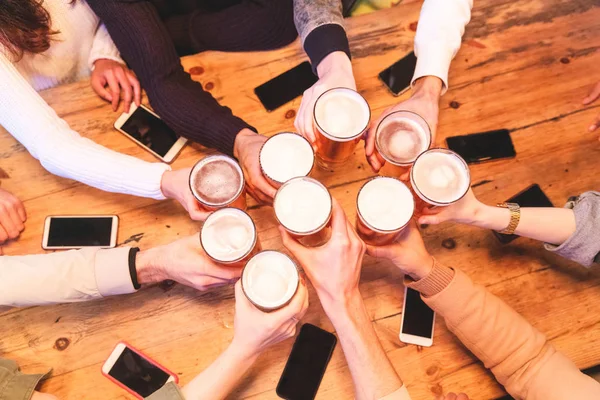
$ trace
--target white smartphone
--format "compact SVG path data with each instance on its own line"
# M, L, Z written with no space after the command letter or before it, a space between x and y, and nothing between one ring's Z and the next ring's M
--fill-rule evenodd
M119 218L115 215L61 215L59 216L48 216L45 221L42 248L47 250L64 249L77 249L85 247L89 247L112 248L116 246Z
M179 136L157 115L142 105L139 107L132 103L129 112L122 114L117 120L114 125L115 128L142 147L164 162L171 163L181 151L187 142L187 139Z
M178 383L178 376L165 368L125 342L118 342L113 351L102 367L102 374L119 386L127 391L138 399L143 399L151 395L169 382L173 382Z
M433 342L434 329L435 313L421 298L420 293L413 289L406 287L405 290L403 310L402 314L403 316L399 336L401 341L405 343L428 347L432 346Z

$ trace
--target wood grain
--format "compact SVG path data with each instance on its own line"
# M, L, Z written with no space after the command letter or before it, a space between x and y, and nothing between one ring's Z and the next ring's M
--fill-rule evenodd
M450 68L450 89L440 102L439 146L449 136L500 128L509 128L518 154L515 159L472 166L471 171L476 194L485 202L503 201L533 183L538 183L558 207L570 196L598 188L597 173L600 167L600 144L585 128L600 110L600 103L584 106L580 102L598 76L600 37L600 12L595 0L536 0L525 2L502 0L477 0L463 45ZM0 315L0 356L15 359L29 372L54 368L54 375L42 387L64 399L127 399L131 397L100 375L100 366L118 340L127 340L178 373L183 385L211 363L228 344L233 334L233 290L229 286L204 294L179 285L168 288L155 287L130 295L88 303L4 310ZM488 231L447 224L422 231L428 248L441 261L461 269L519 311L582 369L600 363L600 315L595 311L600 300L600 272L579 267L549 253L537 242L521 239L502 247ZM7 255L39 253L44 216L63 213L117 213L121 220L119 243L132 237L144 249L199 231L200 223L192 222L178 204L107 193L49 174L3 129L0 133L0 160L2 186L23 199L29 216L22 238L2 248ZM504 393L491 374L449 332L438 317L433 347L425 349L403 344L398 339L403 292L400 273L388 263L366 257L360 287L374 325L388 355L415 399L429 399L446 391L464 391L474 399L493 399ZM211 94L266 135L293 129L293 119L285 115L300 106L300 98L271 113L266 113L253 93L254 87L307 59L298 41L283 49L257 54L208 52L182 59L185 68L199 73L192 76L203 84L212 83ZM377 73L413 49L414 25L419 16L420 2L409 2L395 8L347 20L358 87L369 103L375 118L386 108L408 97L393 98L377 78ZM111 128L116 117L85 81L45 91L42 96L75 130L106 147L153 162L151 156ZM293 341L287 340L264 353L230 398L275 399L275 388ZM356 193L364 181L373 175L360 147L350 161L335 173L321 171L318 175L353 219ZM353 397L352 381L341 350L338 345L320 389L318 399L344 399ZM282 249L272 209L249 202L251 215L255 219L264 248ZM311 288L311 305L304 321L333 330ZM174 164L174 168L190 166L209 150L188 146ZM457 247L445 249L441 241L452 238Z

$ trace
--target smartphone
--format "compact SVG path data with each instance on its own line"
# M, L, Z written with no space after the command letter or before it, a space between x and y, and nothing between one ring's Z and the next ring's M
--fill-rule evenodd
M115 215L64 215L60 216L48 216L45 220L42 248L46 250L65 249L76 249L86 247L112 248L116 246L119 218Z
M313 72L309 62L304 62L287 71L254 89L255 93L267 111L271 112L304 93L304 91L310 88L317 82L318 78Z
M114 125L115 128L146 150L162 161L167 163L171 163L187 143L187 139L179 136L157 115L146 107L132 104L129 112L122 114L117 120Z
M283 372L276 389L277 395L286 400L311 400L315 398L319 387L337 342L337 339L335 335L310 324L304 324L301 328L300 332L295 342Z
M432 346L434 330L435 313L422 299L420 293L413 289L405 287L404 303L402 315L403 314L399 336L400 340L405 343L428 347Z
M516 203L523 207L554 207L552 203L538 184L533 184L516 195L506 201L508 203ZM511 242L520 236L513 234L512 235L502 234L495 231L492 231L496 237L501 243L506 244Z
M179 383L177 375L171 372L136 349L124 342L119 342L102 367L102 374L116 384L130 393L138 399L144 399L152 394L169 382Z
M500 159L513 158L517 155L508 129L501 129L490 131L460 136L449 137L446 140L448 148L459 154L467 163L471 164Z
M394 96L399 96L410 88L416 65L417 59L413 51L403 58L379 73L379 78L388 88Z

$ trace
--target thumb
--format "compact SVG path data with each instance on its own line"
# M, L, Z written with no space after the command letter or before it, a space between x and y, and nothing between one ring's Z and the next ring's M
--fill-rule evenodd
M418 220L419 224L422 225L437 225L443 222L442 220L439 216L435 215L422 215Z
M367 254L373 257L378 258L390 258L393 256L393 252L391 247L389 246L377 246L367 245L367 251L366 249Z

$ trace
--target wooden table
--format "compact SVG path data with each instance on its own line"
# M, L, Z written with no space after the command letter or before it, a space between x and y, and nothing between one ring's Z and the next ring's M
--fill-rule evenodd
M488 204L504 200L533 183L538 183L558 207L571 195L598 188L600 149L596 134L587 133L587 126L600 110L600 102L585 107L580 103L592 84L599 79L600 13L596 0L477 0L462 48L451 65L450 89L441 102L438 145L448 136L509 127L518 154L515 159L473 166L471 170L476 194ZM232 337L234 301L232 287L201 293L180 285L169 287L160 285L131 295L86 303L4 310L0 315L0 356L16 359L28 373L54 368L54 375L42 388L64 399L121 399L132 398L100 374L101 365L117 341L125 339L177 372L183 385L206 367L225 349ZM600 275L597 270L586 270L545 251L541 244L524 238L502 247L488 231L448 224L423 230L428 249L441 261L461 269L514 307L582 368L600 363ZM152 247L198 231L201 225L190 220L179 204L107 193L49 174L4 130L0 135L0 166L4 172L3 186L23 199L29 216L22 238L4 247L5 255L43 253L40 247L44 217L50 214L73 213L119 214L121 221L118 243ZM445 391L465 391L474 399L492 399L504 393L491 374L447 330L442 319L438 317L433 348L421 348L398 341L403 291L400 273L388 263L366 257L360 287L379 338L414 399L429 399ZM184 65L223 103L267 135L293 128L294 115L300 103L299 98L272 113L266 113L253 93L253 88L306 59L298 41L282 50L258 54L227 54L210 52L183 59ZM374 116L401 99L391 96L377 78L377 73L411 50L420 3L411 3L347 21L358 88L370 103ZM111 127L117 116L94 94L86 81L43 92L50 105L80 133L112 149L154 162L153 158ZM230 398L276 399L275 389L293 340L276 345L263 354ZM342 204L351 219L355 216L354 204L358 189L372 174L360 147L350 162L339 172L317 174ZM338 345L320 388L319 399L345 399L353 397L352 381L341 349ZM256 221L264 248L282 249L272 209L250 202L250 213ZM312 288L310 309L303 321L333 330ZM190 166L207 152L187 147L174 164L175 168Z

